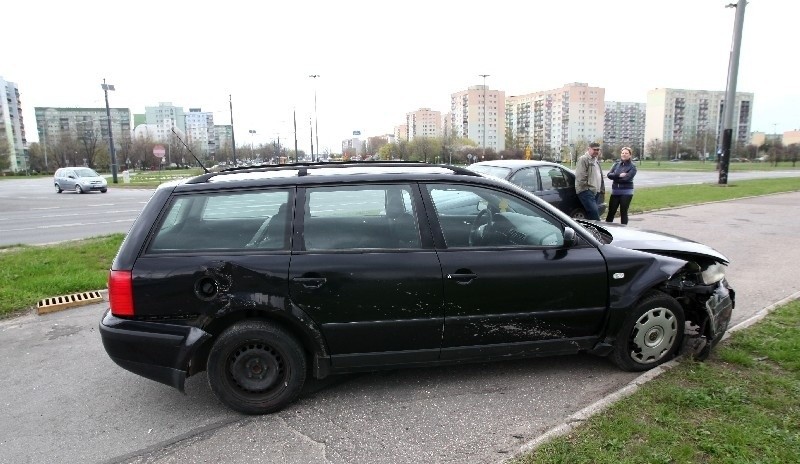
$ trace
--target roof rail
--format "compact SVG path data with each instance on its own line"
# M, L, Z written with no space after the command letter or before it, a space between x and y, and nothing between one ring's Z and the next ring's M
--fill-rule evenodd
M298 176L303 176L307 175L309 169L334 168L344 168L362 166L387 166L410 167L432 167L448 169L455 174L474 176L479 176L481 175L464 168L450 165L398 160L396 161L380 160L382 161L354 161L332 162L304 162L283 164L277 165L265 164L253 166L247 166L235 167L200 175L189 180L185 183L191 184L204 183L210 179L217 176L230 174L292 170L298 170Z

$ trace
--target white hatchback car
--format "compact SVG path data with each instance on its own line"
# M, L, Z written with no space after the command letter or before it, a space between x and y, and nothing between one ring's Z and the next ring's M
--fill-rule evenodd
M103 193L107 192L107 180L91 168L85 167L67 167L65 168L59 168L54 175L54 185L56 193L60 193L65 190L73 190L77 193L84 193L95 190L98 190Z

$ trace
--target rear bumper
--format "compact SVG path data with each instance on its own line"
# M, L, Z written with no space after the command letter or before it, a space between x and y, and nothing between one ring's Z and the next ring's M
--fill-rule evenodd
M99 329L103 345L110 358L121 367L129 371L155 381L169 385L183 391L185 381L190 361L197 350L210 336L207 332L194 327L154 322L128 320L115 317L107 310L99 325Z

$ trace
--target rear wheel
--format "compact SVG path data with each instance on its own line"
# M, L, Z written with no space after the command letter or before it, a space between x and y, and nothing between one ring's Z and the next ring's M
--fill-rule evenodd
M83 194L84 192L80 185L76 185L75 188L75 193L79 194Z
M62 193L63 190L58 183L56 183L54 184L56 193Z
M661 292L651 292L642 299L631 313L617 336L615 347L612 357L614 362L621 368L628 371L646 371L673 358L680 347L683 335L685 318L683 310L679 303L673 298Z
M209 383L216 396L225 404L235 410L247 414L265 414L279 410L296 399L302 388L306 375L306 359L302 348L293 336L278 326L265 321L242 321L228 328L219 336L210 351L207 366Z

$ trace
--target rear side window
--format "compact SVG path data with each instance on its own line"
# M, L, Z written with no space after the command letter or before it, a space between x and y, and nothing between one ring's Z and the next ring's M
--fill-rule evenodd
M196 194L175 197L159 225L148 251L154 253L177 252L198 252L206 250L230 250L254 248L267 249L286 249L288 245L290 219L289 190L271 190L256 192L228 192L213 194Z
M367 186L316 187L306 189L306 206L304 216L304 231L305 249L310 250L393 249L420 248L420 236L413 205L410 187L405 185L371 185Z
M537 176L537 172L535 168L525 168L527 169L522 169L517 172L511 177L510 181L528 191L532 192L540 190ZM545 190L548 188L543 185L541 190Z
M570 187L566 177L562 169L555 167L542 167L538 168L541 176L542 186L542 190L549 190Z

